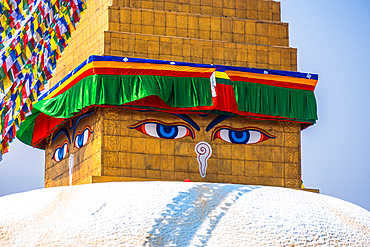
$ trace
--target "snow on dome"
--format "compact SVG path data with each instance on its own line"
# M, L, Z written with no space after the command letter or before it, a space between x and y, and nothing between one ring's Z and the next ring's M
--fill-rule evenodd
M41 189L2 197L0 199L0 246L7 246L131 246L300 246L330 245L335 246L370 246L370 212L351 203L332 197L308 192L284 188L223 184L171 182L121 182Z

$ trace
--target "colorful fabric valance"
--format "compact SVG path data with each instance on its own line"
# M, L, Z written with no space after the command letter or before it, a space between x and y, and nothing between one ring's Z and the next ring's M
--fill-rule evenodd
M288 121L300 123L305 127L314 124L317 118L315 97L313 91L317 82L318 75L297 72L266 70L197 64L173 62L157 60L103 56L92 56L73 71L44 95L38 103L34 104L31 116L26 118L17 135L20 140L27 144L42 148L44 139L66 120L79 114L94 106L107 107L123 107L141 110L152 110L182 114L203 114L211 113L231 115L238 115L254 119Z

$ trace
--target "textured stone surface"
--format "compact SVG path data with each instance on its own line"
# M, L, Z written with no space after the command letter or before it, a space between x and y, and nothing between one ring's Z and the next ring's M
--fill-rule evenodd
M177 182L123 182L43 189L0 197L0 246L7 246L370 246L370 212L353 204L333 197L283 188L264 187L224 184L191 183Z
M172 180L182 181L187 178L199 182L217 182L280 186L299 188L301 183L300 156L300 132L298 124L289 124L289 127L282 127L281 122L251 120L240 117L229 118L216 126L224 125L236 128L247 127L258 127L277 137L256 144L246 145L231 144L219 139L212 140L211 136L214 128L207 132L204 128L218 115L210 115L206 117L201 117L197 115L189 115L200 127L200 131L194 131L196 138L186 137L181 139L171 140L155 138L128 127L144 120L151 119L161 120L166 123L187 123L176 116L170 114L155 112L141 112L120 108L105 108L82 120L77 127L77 131L83 129L86 125L90 125L94 131L83 148L77 150L73 145L69 145L69 152L65 159L58 163L51 159L56 147L66 141L66 137L62 135L46 147L46 166L45 181L46 187L68 185L69 180L68 169L68 157L72 152L75 157L73 173L73 184L86 183L86 179L91 176L108 176L143 179ZM213 151L208 161L207 174L205 178L200 177L197 155L194 150L196 144L201 141L209 142ZM63 126L68 129L69 122Z
M280 21L280 3L272 1L248 0L224 0L226 1L218 0L144 0L140 1L136 0L113 0L113 6L137 8L175 12L186 12L196 14L233 17L254 19L263 20Z

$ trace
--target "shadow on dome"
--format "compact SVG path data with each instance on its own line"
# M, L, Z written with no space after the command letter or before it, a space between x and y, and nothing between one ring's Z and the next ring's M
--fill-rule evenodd
M145 241L144 246L165 246L183 243L189 243L196 235L199 240L198 246L204 246L208 241L213 231L221 219L235 202L244 194L262 187L256 186L241 186L228 184L220 185L225 188L221 190L216 186L212 184L201 184L193 187L185 192L180 192L178 196L174 198L170 204L167 204L167 210L161 214L162 218L155 219L156 224L153 227ZM208 224L207 231L197 232L202 224ZM232 198L227 201L224 199L228 197ZM232 193L233 197L229 197Z

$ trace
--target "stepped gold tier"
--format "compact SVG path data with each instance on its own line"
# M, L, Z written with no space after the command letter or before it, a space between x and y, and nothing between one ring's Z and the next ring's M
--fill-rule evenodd
M58 61L57 70L51 81L52 86L91 55L124 56L212 64L217 64L267 69L288 70L293 71L297 70L297 49L289 47L289 40L288 23L280 22L280 2L265 0L152 0L115 0L111 1L97 0L88 3L88 7L85 11L71 40L63 55Z

